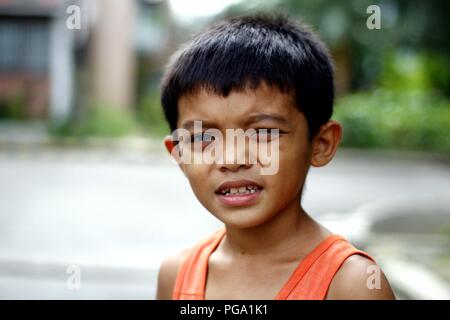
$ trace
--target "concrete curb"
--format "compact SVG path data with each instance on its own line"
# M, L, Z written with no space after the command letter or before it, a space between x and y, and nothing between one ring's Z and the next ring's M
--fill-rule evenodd
M140 152L147 152L149 151L164 152L164 147L162 142L154 138L140 137L142 136L119 138L102 138L98 137L80 138L75 138L71 137L63 138L48 137L42 138L36 137L33 139L28 138L24 139L18 138L11 139L11 138L0 135L0 150L4 151L19 150L34 150L69 149L93 149L116 150L126 150Z
M320 222L335 232L344 235L356 246L360 248L367 248L371 241L378 236L373 229L374 225L378 222L391 216L396 212L407 212L412 215L416 213L430 212L431 211L442 215L450 224L450 198L448 194L434 194L432 195L425 195L419 198L400 197L380 200L365 204L343 218L343 215L335 214L329 214L321 216ZM411 299L445 299L450 299L450 288L446 285L446 281L425 267L414 262L402 258L390 256L386 257L385 253L381 253L376 259L387 275L393 287L403 294L400 296L405 296ZM370 247L368 251L372 252Z
M443 280L422 266L402 259L394 259L378 259L378 262L382 267L384 271L388 276L389 280L393 287L397 289L401 293L405 294L407 299L420 300L450 300L450 291L447 286L443 285Z

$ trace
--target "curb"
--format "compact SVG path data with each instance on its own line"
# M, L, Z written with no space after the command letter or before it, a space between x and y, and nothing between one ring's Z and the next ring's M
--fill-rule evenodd
M365 204L344 217L338 214L329 214L321 216L319 220L328 228L347 237L356 247L361 248L370 252L385 272L395 291L400 292L399 296L420 300L424 299L437 300L445 300L450 299L450 289L447 281L424 266L401 256L402 250L400 246L393 254L370 245L375 240L380 238L380 234L373 229L376 223L388 218L405 216L404 212L413 215L418 215L424 212L431 212L435 213L450 224L450 198L448 194L434 194L412 199L407 197L383 199Z

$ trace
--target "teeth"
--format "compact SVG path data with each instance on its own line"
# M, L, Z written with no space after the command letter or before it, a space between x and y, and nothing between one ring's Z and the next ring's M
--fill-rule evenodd
M258 187L254 186L243 186L245 187L233 188L226 188L221 191L222 194L226 196L233 195L242 195L255 193L258 189Z

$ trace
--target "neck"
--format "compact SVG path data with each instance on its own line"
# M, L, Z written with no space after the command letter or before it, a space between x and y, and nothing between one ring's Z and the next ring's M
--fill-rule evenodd
M316 237L321 228L303 209L300 204L300 198L296 197L284 210L268 221L263 224L253 227L244 229L226 225L227 233L224 243L224 247L231 252L238 254L245 254L251 256L260 256L273 255L274 252L280 252L288 254L294 250L298 251L298 242L306 241L302 243L314 242L314 237ZM309 251L309 248L304 249Z

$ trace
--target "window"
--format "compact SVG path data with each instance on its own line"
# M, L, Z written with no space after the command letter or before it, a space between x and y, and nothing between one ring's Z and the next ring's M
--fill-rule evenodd
M36 73L47 72L49 61L49 47L50 43L49 24L49 20L44 18L14 17L0 17L0 72L31 72Z

